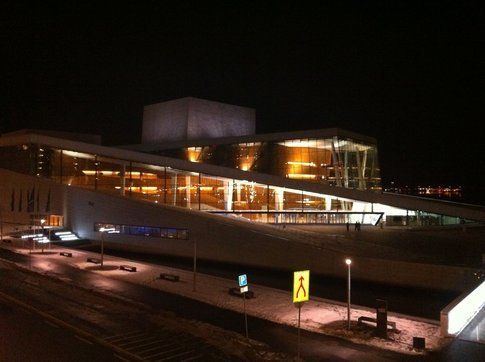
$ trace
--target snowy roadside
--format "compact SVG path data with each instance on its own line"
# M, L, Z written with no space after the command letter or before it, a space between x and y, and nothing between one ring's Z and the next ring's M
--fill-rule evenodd
M383 339L373 336L373 328L369 326L356 324L359 316L375 317L375 311L361 306L352 305L351 317L352 323L350 332L346 329L347 308L344 304L311 296L310 301L303 306L301 314L301 327L306 330L327 335L343 338L355 343L366 345L406 354L421 354L426 352L413 351L412 346L413 337L425 337L427 350L437 350L443 347L447 341L440 338L438 322L428 321L406 316L389 313L388 320L394 322L400 333L389 333L389 339ZM98 257L99 254L78 250L73 250L73 258L60 258L58 254L33 255L34 258L43 258L46 263L53 257L56 261L60 260L79 268L128 282L143 285L148 287L183 296L222 308L243 313L243 299L228 294L229 288L237 286L237 281L201 274L197 274L197 291L193 292L193 272L128 260L117 257L105 256L105 262L106 270L98 270L90 263L85 262L87 257ZM255 299L246 299L246 310L249 315L289 326L297 326L297 311L292 302L291 292L252 284L249 275L249 289L255 293ZM160 273L176 274L180 277L180 282L170 282L159 278ZM137 267L136 274L117 269L121 263ZM27 252L16 247L16 252ZM249 325L249 334L251 334L251 325ZM61 250L55 247L56 251Z

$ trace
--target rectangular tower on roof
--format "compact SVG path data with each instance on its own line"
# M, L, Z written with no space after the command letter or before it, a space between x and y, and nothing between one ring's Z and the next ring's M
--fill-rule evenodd
M142 144L172 141L193 140L234 136L253 135L255 131L255 109L190 97L144 106L142 137Z

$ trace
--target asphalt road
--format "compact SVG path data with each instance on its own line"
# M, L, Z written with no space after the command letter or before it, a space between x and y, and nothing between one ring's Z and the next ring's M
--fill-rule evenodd
M0 298L0 361L101 361L120 361L120 359L116 358L111 351L87 341L54 325L38 316L25 311Z
M51 264L51 272L63 276L64 280L91 288L103 289L135 301L141 302L158 310L170 311L183 318L202 321L225 329L244 334L244 326L242 317L239 313L217 308L208 304L152 289L112 279L64 265L60 262ZM414 359L420 358L405 358L403 355L362 345L357 345L341 339L325 336L320 334L303 331L301 335L301 355L305 360L314 361L376 361ZM293 327L284 326L258 318L248 317L249 333L251 338L265 343L277 350L290 354L295 354L297 350L297 330ZM4 249L0 249L0 257L6 259L29 266L30 260L28 256L16 254ZM43 261L34 258L31 263L34 267Z

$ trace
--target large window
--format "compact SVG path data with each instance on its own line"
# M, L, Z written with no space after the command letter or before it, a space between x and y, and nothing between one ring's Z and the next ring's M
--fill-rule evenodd
M94 223L94 231L99 232L106 232L109 234L120 234L129 235L150 237L167 238L172 238L186 240L188 239L188 230L186 229L163 227L132 225L119 224L103 223Z
M179 150L164 150L156 153L172 157L182 158L194 162L200 162L239 169L245 171L254 171L271 174L288 178L316 182L327 182L332 185L350 188L380 190L381 184L376 145L336 136L322 139L314 138L308 138L261 142L212 145L200 147L191 147Z

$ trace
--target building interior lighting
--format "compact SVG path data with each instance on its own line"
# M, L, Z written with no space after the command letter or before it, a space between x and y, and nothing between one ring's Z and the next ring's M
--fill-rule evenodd
M315 179L316 177L316 175L312 174L305 174L291 173L287 175L288 178L293 179Z
M308 166L312 167L316 167L316 164L313 162L304 162L292 161L288 161L287 164L291 165Z
M122 176L120 171L105 170L97 170L99 171L91 170L82 170L83 171L81 172L87 176L92 176L96 175L96 171L99 176L109 177L118 177ZM152 173L135 171L131 171L133 172L126 172L125 174L125 178L128 179L130 178L130 174L132 179L134 178L151 179L156 179L157 175Z
M113 227L111 228L102 227L98 229L100 230L98 231L103 232L107 232L113 231L117 230Z
M201 186L198 188L202 191L212 191L213 189L213 187L211 186Z
M21 237L22 239L33 238L37 238L43 236L43 234L30 234L26 235L22 235Z

